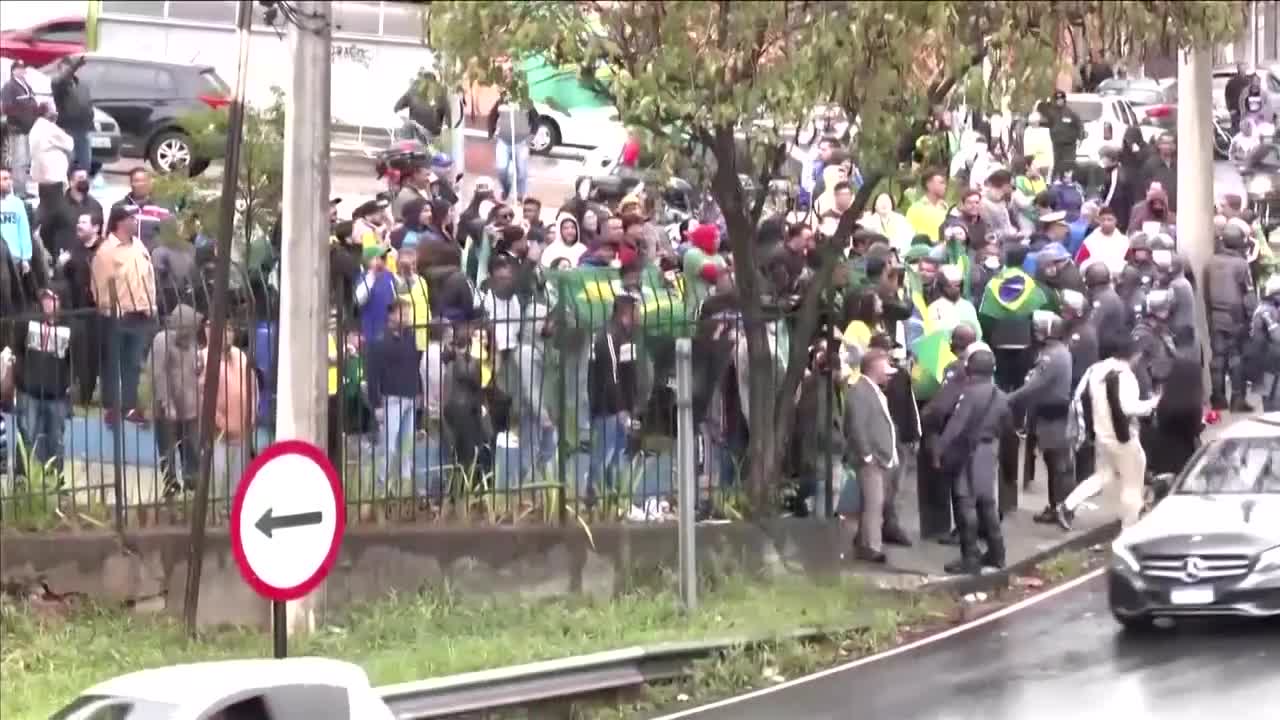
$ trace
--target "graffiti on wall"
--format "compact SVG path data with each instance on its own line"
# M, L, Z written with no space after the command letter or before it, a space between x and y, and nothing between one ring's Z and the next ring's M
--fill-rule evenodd
M367 69L371 66L373 58L372 52L368 48L353 44L335 44L332 45L331 56L331 60L335 62L342 61L355 63Z

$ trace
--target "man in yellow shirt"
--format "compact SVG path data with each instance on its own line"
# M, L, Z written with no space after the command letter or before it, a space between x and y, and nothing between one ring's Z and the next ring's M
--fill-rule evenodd
M913 203L907 211L906 216L915 233L928 236L933 244L938 242L940 226L945 222L950 208L945 199L947 188L946 174L936 168L925 172L922 181L925 195Z

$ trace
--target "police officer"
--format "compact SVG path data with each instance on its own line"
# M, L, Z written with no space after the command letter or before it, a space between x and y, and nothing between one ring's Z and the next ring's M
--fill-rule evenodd
M1034 443L1042 453L1048 474L1049 503L1043 512L1035 518L1037 522L1052 524L1056 522L1054 507L1065 499L1073 487L1066 422L1073 391L1071 382L1073 366L1071 352L1063 341L1066 327L1062 318L1051 312L1040 310L1033 314L1033 332L1040 346L1036 363L1022 387L1008 396L1009 405L1017 415L1026 412L1034 428ZM1029 439L1027 454L1032 455L1032 443ZM1024 488L1028 479L1024 477Z
M1139 232L1130 237L1130 254L1127 266L1136 270L1139 283L1144 289L1151 289L1159 273L1159 269L1154 262L1152 255L1153 249L1151 238L1144 233Z
M1088 305L1084 295L1074 291L1068 290L1063 292L1062 315L1065 326L1066 343L1071 355L1072 365L1071 387L1073 393L1080 387L1080 383L1087 369L1101 359L1098 335L1086 314ZM1087 441L1074 451L1074 480L1076 484L1094 473L1093 447L1091 441Z
M1054 93L1051 117L1050 134L1054 155L1054 167L1053 176L1057 178L1074 169L1076 161L1076 148L1084 134L1084 127L1078 115L1067 105L1065 92L1059 90Z
M954 530L953 517L957 517L952 478L944 474L933 463L932 451L960 397L965 383L965 360L967 352L977 341L977 330L963 323L952 329L950 347L956 358L945 368L941 387L922 409L920 415L922 439L918 460L917 475L921 536L947 544L958 544L958 537Z
M1107 342L1109 338L1128 337L1132 328L1130 312L1126 309L1125 304L1113 286L1110 271L1103 263L1094 263L1085 270L1084 276L1090 308L1088 314L1089 323L1093 328L1100 342ZM1104 355L1109 354L1109 349L1099 347L1099 352Z
M1175 344L1180 355L1199 360L1200 356L1196 334L1196 308L1197 302L1194 289L1187 275L1187 261L1180 255L1172 252L1167 275L1162 280L1162 285L1170 291L1173 297L1173 306L1169 320L1169 327L1173 335Z
M1037 278L1049 293L1054 306L1061 308L1061 292L1068 289L1083 293L1086 289L1086 285L1072 257L1060 243L1053 243L1039 252L1037 258Z
M964 389L934 451L934 464L953 473L955 493L959 510L957 521L962 555L960 559L944 566L947 573L979 573L984 566L1004 567L1005 549L995 497L998 459L997 444L1014 426L1006 397L994 384L995 356L984 345L977 344L967 353ZM987 541L987 551L981 554L978 543L980 533ZM941 464L944 458L949 459L949 466Z
M1214 408L1219 410L1227 408L1227 382L1230 377L1231 401L1229 407L1232 412L1253 412L1245 398L1244 368L1241 362L1250 320L1257 303L1251 272L1244 254L1246 239L1240 228L1231 222L1222 229L1221 249L1210 259L1205 268L1203 281L1208 317L1212 355L1210 365L1211 389L1211 402Z
M1280 411L1280 274L1273 274L1265 282L1262 289L1262 299L1255 310L1251 322L1249 351L1247 357L1250 366L1259 369L1259 385L1262 395L1264 412Z
M1139 270L1132 265L1126 265L1122 270L1116 282L1116 290L1122 301L1125 309L1130 330L1134 327L1142 315L1145 307L1145 299L1150 287L1143 284Z
M1139 385L1140 398L1144 399L1161 393L1176 355L1176 347L1168 323L1173 307L1173 295L1169 290L1157 289L1147 294L1145 310L1133 332L1133 337L1139 353L1140 361L1134 364L1134 373Z

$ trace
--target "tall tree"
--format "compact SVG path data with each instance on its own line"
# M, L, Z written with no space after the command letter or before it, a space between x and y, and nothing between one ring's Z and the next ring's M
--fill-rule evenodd
M994 85L977 97L1028 97L1046 94L1061 67L1059 47L1069 28L1089 18L1123 28L1128 36L1162 38L1179 47L1216 42L1232 36L1243 15L1243 3L1202 1L914 2L775 0L771 1L475 2L432 2L426 15L428 45L457 63L472 80L507 85L517 97L526 90L508 71L512 63L538 54L561 66L575 66L614 99L623 123L669 141L667 148L672 155L692 145L710 157L710 191L724 216L736 271L750 364L748 399L752 426L746 466L751 511L765 513L794 419L792 399L806 363L805 339L815 332L822 281L813 283L801 304L787 370L781 385L775 382L767 339L764 285L755 240L769 179L778 175L785 156L786 128L802 125L819 105L836 104L857 121L857 160L870 178L892 168L891 150L904 131L931 106L942 101L990 57ZM838 253L824 252L818 279L830 278ZM745 192L743 178L752 178L756 193Z

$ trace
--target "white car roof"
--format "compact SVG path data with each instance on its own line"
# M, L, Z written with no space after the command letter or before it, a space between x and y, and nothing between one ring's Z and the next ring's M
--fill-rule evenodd
M317 657L302 657L282 659L249 659L172 665L125 674L94 686L82 694L125 697L185 707L205 707L222 698L249 690L295 685L328 685L342 687L369 688L368 676L362 668L349 662Z
M1227 428L1219 435L1217 439L1231 439L1280 437L1280 412L1270 412L1240 420Z

